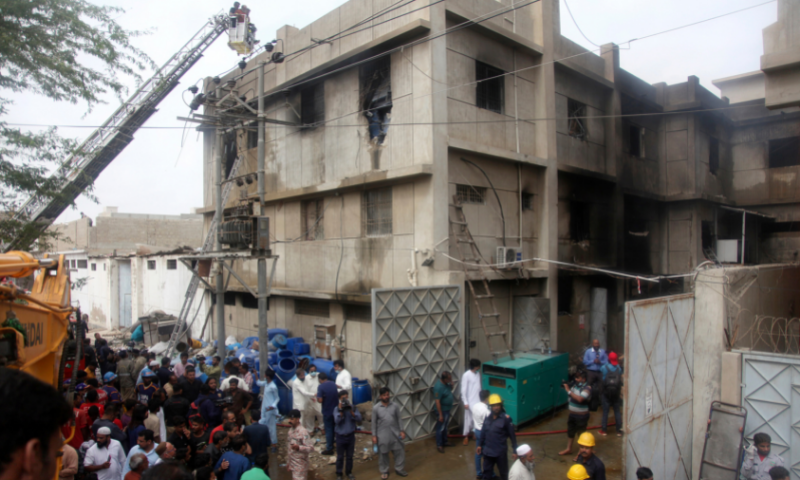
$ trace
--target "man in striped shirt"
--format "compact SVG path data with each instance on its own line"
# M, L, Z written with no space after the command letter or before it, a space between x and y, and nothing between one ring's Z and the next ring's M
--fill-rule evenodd
M586 373L579 369L574 378L574 382L571 386L565 383L563 386L568 395L569 403L569 414L567 428L568 441L567 448L559 453L559 455L569 455L571 452L575 436L586 430L588 423L590 414L589 409L589 404L592 394L591 386L586 382Z

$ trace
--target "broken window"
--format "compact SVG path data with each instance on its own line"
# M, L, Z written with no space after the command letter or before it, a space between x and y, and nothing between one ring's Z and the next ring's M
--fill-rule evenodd
M716 175L719 168L720 160L719 144L719 140L713 137L709 137L709 171L712 175Z
M568 98L568 134L573 137L584 139L587 137L588 133L586 126L587 122L586 123L587 110L586 105L576 100Z
M177 268L177 260L175 259L168 259L167 262L167 269L170 270L176 270Z
M477 107L489 110L497 113L502 114L504 109L504 90L505 72L499 69L483 63L476 61L476 103Z
M391 118L392 101L390 61L390 56L384 56L360 68L360 88L361 106L369 125L370 140L376 139L377 143L382 144L386 136Z
M147 262L147 266L148 270L155 270L156 268L156 261L154 260L148 260Z
M715 243L713 227L713 221L701 221L701 244L704 253L707 259L714 253L715 249Z
M306 128L312 128L325 122L324 84L323 81L301 91L301 124Z
M522 209L524 211L534 211L534 194L525 192L523 192L521 197Z
M303 300L297 299L295 302L295 314L329 318L330 314L329 308L330 304L329 302L316 301L310 300Z
M92 271L96 271L96 263L92 263L91 265L91 269Z
M248 292L241 294L241 299L242 307L249 309L258 309L258 299L254 296Z
M483 187L476 187L469 185L456 184L456 192L458 200L461 204L485 204L485 199L487 191L487 188Z
M236 292L233 292L229 291L224 293L224 305L235 306L236 304Z
M303 235L303 239L310 241L324 239L324 199L304 201L301 205L301 212Z
M78 268L80 269L84 269L88 268L88 261L86 260L78 260L77 263Z
M590 239L590 204L583 202L574 202L570 202L570 239L577 242L585 241Z
M572 310L571 308L573 292L573 278L569 276L564 276L558 275L558 315L565 314L570 314Z
M362 199L363 232L365 236L370 237L388 235L392 235L392 189L389 187L364 192Z
M258 144L258 122L252 122L247 127L247 150L257 148Z
M224 173L225 179L229 178L230 174L232 170L238 153L237 149L236 136L235 131L227 132L223 137L223 152L225 163L225 169Z
M800 137L792 137L788 138L769 140L769 168L777 168L793 166L800 164Z
M629 125L629 154L635 157L641 158L645 158L644 145L644 137L645 129L634 125Z

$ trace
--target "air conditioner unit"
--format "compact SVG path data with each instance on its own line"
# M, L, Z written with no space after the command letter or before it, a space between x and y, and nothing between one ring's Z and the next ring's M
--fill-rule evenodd
M517 263L519 259L518 256L518 248L514 247L497 247L496 250L495 263L498 268L513 268Z

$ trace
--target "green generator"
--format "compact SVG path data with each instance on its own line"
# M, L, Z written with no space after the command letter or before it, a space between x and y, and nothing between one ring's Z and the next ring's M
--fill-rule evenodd
M554 352L550 354L514 353L515 359L508 357L500 358L497 364L490 362L482 364L482 388L501 396L506 411L511 417L515 425L519 425L567 403L567 395L562 385L568 378L568 354Z

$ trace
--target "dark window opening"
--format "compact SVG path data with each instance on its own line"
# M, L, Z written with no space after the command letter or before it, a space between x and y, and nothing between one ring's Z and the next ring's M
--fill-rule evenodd
M719 144L719 140L710 136L709 143L709 171L712 175L716 175L719 168L720 160Z
M633 125L629 125L629 151L630 155L640 158L644 158L644 133L643 135L644 129L640 127Z
M456 184L456 193L458 201L463 204L485 204L485 199L487 191L487 188L483 187L475 187L468 185Z
M168 259L167 262L167 269L170 270L176 270L177 268L177 260L175 259Z
M477 83L476 90L476 106L485 109L501 114L504 112L504 96L505 71L480 62L476 62L476 79Z
M590 224L591 220L590 213L590 204L582 202L574 202L570 202L570 236L571 240L578 242L589 240L591 236L590 233Z
M588 131L586 127L587 121L586 123L587 110L586 105L576 100L568 98L568 134L573 137L581 139L585 139L588 135Z
M232 306L236 304L236 292L229 291L224 293L224 305L227 305Z
M73 269L77 268L77 265L76 260L71 260L70 263L71 268Z
M258 122L253 122L247 126L247 149L252 149L257 148L258 144Z
M235 132L232 131L227 133L223 137L223 153L225 161L225 179L229 178L231 172L233 168L237 154L237 145Z
M713 221L701 221L701 240L702 248L704 253L707 258L714 253L715 247L715 243L713 225Z
M86 260L78 260L77 263L78 268L80 269L84 269L88 268L88 261Z
M534 194L525 192L523 192L521 200L522 202L522 211L530 211L534 210Z
M156 268L156 261L154 260L148 260L147 262L147 266L148 270L155 270Z
M307 128L312 128L325 122L324 81L305 89L301 91L301 124Z
M392 235L392 190L390 186L389 188L377 189L364 192L362 199L362 207L363 231L365 236L370 237L388 235Z
M386 137L391 118L392 100L390 60L390 56L385 56L360 68L360 103L368 122L370 139L375 139L380 145Z
M569 314L572 312L573 282L573 277L558 275L558 314Z
M372 310L371 305L358 305L344 304L344 315L346 319L355 320L372 321Z
M324 199L304 201L301 205L301 213L302 223L301 228L303 231L303 239L309 241L324 239Z
M295 300L295 314L329 318L330 314L330 303L321 301L303 300Z
M92 263L91 265L91 269L92 271L96 271L97 270L96 266L97 267L96 263Z
M762 222L762 233L766 234L781 233L800 232L800 222Z
M258 299L254 296L248 292L241 294L241 300L243 308L252 309L258 309Z
M787 138L772 140L769 141L769 168L779 168L793 166L800 164L800 137Z

